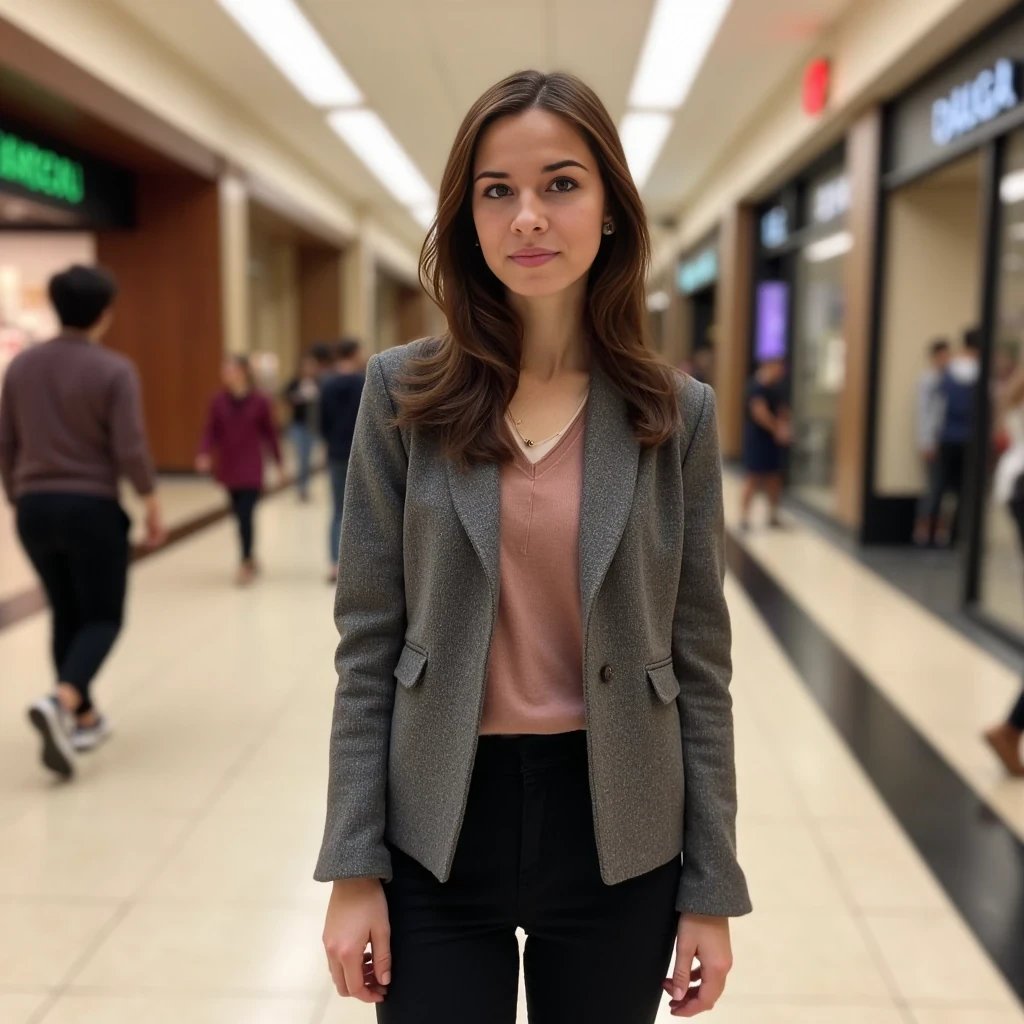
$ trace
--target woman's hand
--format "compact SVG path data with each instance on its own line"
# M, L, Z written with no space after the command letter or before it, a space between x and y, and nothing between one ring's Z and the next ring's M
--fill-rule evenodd
M672 1017L692 1017L712 1009L724 991L726 978L732 966L732 958L729 919L722 917L708 917L686 914L681 916L678 931L675 970L672 978L666 980L662 985L671 998L670 1008ZM690 970L695 957L699 962L699 966ZM699 982L692 989L691 982Z
M196 456L195 464L196 468L199 473L207 473L211 471L213 463L212 458L208 453L202 453Z
M382 1002L391 979L390 928L386 899L380 879L335 880L327 914L323 939L332 978L339 995L370 1003ZM369 944L372 952L366 952Z

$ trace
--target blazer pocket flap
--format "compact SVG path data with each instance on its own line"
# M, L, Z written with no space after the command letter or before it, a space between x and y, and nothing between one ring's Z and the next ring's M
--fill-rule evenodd
M427 654L413 647L406 643L394 672L395 677L405 688L412 688L420 683L427 663Z
M676 699L680 693L680 685L676 677L672 661L671 659L650 666L646 669L648 678L655 692L662 703L667 704Z

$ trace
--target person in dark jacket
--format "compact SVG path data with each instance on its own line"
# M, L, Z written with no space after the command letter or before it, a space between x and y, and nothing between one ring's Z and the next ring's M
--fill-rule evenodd
M216 478L229 492L233 512L238 524L241 547L241 563L237 576L238 585L245 586L252 582L259 567L254 555L254 512L263 487L265 453L269 452L280 469L282 458L270 402L256 387L248 359L242 355L233 355L225 361L222 373L224 389L213 398L196 463L199 472L207 472L215 468Z
M770 526L775 527L782 525L778 515L783 485L783 454L791 439L790 415L785 386L786 364L780 359L771 359L761 363L748 385L743 458L746 477L741 503L741 529L749 529L751 504L758 491L766 491L770 504Z
M336 351L335 373L322 383L320 404L321 432L326 444L332 495L332 511L329 532L329 555L331 567L328 578L330 582L336 582L338 575L338 558L341 524L349 458L361 396L365 382L360 344L356 339L347 338L339 342Z
M118 479L127 478L146 504L146 545L156 547L166 539L143 422L138 374L130 360L98 344L110 326L117 288L112 276L97 268L76 265L50 279L49 296L63 326L56 339L21 352L9 366L0 398L0 476L7 499L16 507L18 535L47 593L53 616L52 651L58 682L54 693L35 702L29 709L29 720L42 736L42 764L65 780L73 777L77 754L95 748L111 735L110 723L91 702L91 685L122 628L130 551L128 517L119 504Z
M980 374L980 333L976 328L965 332L963 350L948 363L936 386L936 396L942 412L938 441L936 475L928 517L929 540L942 547L956 542L967 456L974 433L978 386ZM947 492L954 495L956 506L949 527L942 518L942 503Z

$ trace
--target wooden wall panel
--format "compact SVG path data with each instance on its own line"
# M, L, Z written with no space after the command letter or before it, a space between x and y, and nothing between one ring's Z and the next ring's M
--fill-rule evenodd
M397 289L398 344L403 344L425 336L428 332L427 304L430 300L422 289L400 285Z
M143 387L146 421L154 460L161 470L191 469L210 397L218 386L223 347L222 335L219 202L217 183L186 174L142 174L138 183L138 222L136 230L98 233L97 261L115 274L120 286L114 325L105 343L129 356L139 369Z
M873 108L861 116L849 130L846 151L847 169L851 184L851 204L849 226L854 242L845 266L845 332L846 358L845 385L839 401L836 429L835 469L836 509L840 522L854 530L859 529L863 518L865 465L867 456L870 368L870 360L874 314L874 275L879 256L877 234L883 121L881 108Z
M744 398L749 367L749 360L754 244L754 214L752 206L734 206L724 218L721 229L720 266L717 301L717 336L715 348L715 384L721 445L723 457L732 459L741 456L745 411Z
M301 349L305 352L314 342L336 340L342 333L342 282L341 255L340 250L303 245L299 247L298 274L299 298L299 337Z

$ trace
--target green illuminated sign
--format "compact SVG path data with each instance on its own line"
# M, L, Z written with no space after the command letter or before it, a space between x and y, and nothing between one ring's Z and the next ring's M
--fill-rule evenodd
M20 186L31 192L57 199L72 205L80 205L85 197L85 184L84 169L81 164L21 138L13 133L0 131L0 182L9 182Z

